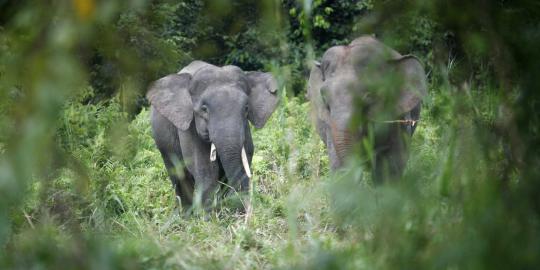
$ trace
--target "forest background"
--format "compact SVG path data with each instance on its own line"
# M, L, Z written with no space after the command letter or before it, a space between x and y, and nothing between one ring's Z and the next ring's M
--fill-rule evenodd
M539 147L540 5L534 0L471 0L441 1L335 0L241 0L25 1L0 0L0 249L0 268L5 269L224 269L283 268L304 269L538 269L540 261L540 157ZM169 180L150 134L146 88L150 82L178 70L196 58L218 65L235 64L246 70L272 70L280 83L280 105L265 128L254 132L255 151L254 166L253 215L248 221L226 207L206 214L187 217L178 214ZM425 101L420 125L412 140L410 160L403 179L397 183L374 187L360 159L354 159L344 174L329 173L325 149L314 132L304 94L310 63L332 45L345 44L362 34L372 34L401 53L419 56L428 74L429 96Z

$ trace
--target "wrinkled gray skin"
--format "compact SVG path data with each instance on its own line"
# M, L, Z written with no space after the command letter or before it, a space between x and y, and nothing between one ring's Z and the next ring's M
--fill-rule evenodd
M418 120L420 112L422 98L426 95L426 77L423 67L417 58L409 55L403 56L370 36L361 36L347 46L335 46L325 52L320 63L314 63L310 75L308 86L308 98L311 102L318 132L327 147L332 169L341 167L355 144L361 141L370 133L368 126L374 127L374 158L373 174L375 182L379 182L386 178L397 178L401 175L407 160L407 148L408 140L414 132L416 125L400 123L385 123L385 121L400 120ZM350 119L353 115L361 117L353 125Z
M218 67L201 61L194 61L179 72L159 79L150 86L147 97L151 104L151 120L154 139L164 161L177 196L181 199L182 205L188 207L198 198L205 206L220 186L219 180L238 191L246 191L249 187L249 179L242 165L241 156L242 147L244 146L250 165L254 149L248 120L257 128L263 127L277 105L277 82L270 73L256 72L245 72L235 66ZM214 161L210 160L211 143L215 144L218 158ZM198 193L202 197L195 197Z

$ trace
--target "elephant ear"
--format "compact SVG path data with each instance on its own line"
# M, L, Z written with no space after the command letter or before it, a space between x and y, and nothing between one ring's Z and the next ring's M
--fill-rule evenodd
M245 74L250 88L248 118L253 125L257 128L262 128L277 106L278 100L277 96L278 84L276 80L271 73L257 72L246 72Z
M313 64L310 72L310 76L308 81L307 96L308 100L312 101L313 102L317 100L318 96L320 96L320 89L323 82L323 77L321 67L321 63L317 61L313 61Z
M190 126L193 116L193 106L190 94L188 89L191 81L191 75L186 73L180 74L172 74L159 79L150 86L146 96L154 108L161 114L170 121L178 128L182 130L187 130Z
M399 114L408 112L418 105L427 94L427 88L426 75L423 67L420 61L414 56L410 55L406 55L391 61L393 61L396 66L399 74L402 78L402 86L400 90L399 98L397 101L397 108Z
M311 116L314 123L318 123L315 126L318 133L325 144L327 144L327 127L325 123L330 123L329 114L328 110L324 109L326 106L321 95L321 88L324 80L322 68L320 62L314 61L310 72L310 76L308 81L307 92L307 97L311 104L312 111Z
M315 106L311 106L316 108L317 112L316 112L319 119L326 120L328 119L327 112L321 109L326 107L323 103L323 99L321 95L321 89L323 82L323 74L321 64L320 62L314 61L313 65L310 72L310 76L308 81L307 96L308 100Z

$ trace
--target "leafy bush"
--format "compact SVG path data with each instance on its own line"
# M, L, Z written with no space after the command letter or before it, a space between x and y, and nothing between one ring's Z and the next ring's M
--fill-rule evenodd
M447 1L304 1L283 1L281 6L274 1L81 1L60 2L0 2L0 18L0 254L0 269L54 268L205 269L209 268L376 269L538 268L540 244L539 178L538 93L538 12L530 1L460 1L448 5ZM273 70L284 89L280 93L280 105L264 129L253 131L256 151L253 162L252 215L248 218L224 207L192 216L179 215L162 160L151 139L147 108L136 101L147 81L174 71L193 58L203 58L217 64L234 63L247 67ZM310 120L309 105L302 100L308 62L333 44L345 43L358 34L374 32L404 53L415 52L428 63L430 97L425 101L420 123L411 143L410 159L402 181L374 187L361 159L352 159L344 171L329 173L326 152Z

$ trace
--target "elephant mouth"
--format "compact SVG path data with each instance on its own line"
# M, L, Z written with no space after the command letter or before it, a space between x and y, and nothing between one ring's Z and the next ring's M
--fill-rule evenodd
M250 178L252 177L251 170L249 166L249 164L246 152L244 146L242 146L241 155L242 164L245 172L249 179ZM215 162L217 159L217 151L216 147L214 143L211 144L210 155L210 160L211 162Z

